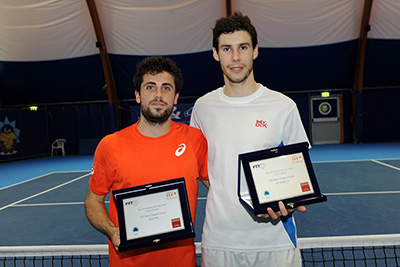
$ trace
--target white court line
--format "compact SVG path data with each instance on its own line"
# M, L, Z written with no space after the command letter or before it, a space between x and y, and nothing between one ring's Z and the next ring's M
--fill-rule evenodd
M82 205L85 203L83 202L61 202L59 203L45 203L27 204L17 204L12 206L15 207L26 207L43 206L49 206L66 205Z
M10 206L15 207L25 207L44 206L48 206L67 205L82 205L85 203L83 202L69 202L51 203L47 203L27 204L15 204L23 201L27 199L25 199L14 203L7 206L6 207ZM361 195L382 194L400 194L400 191L376 191L374 192L351 192L331 193L323 193L324 195L329 196L353 195ZM198 197L198 200L207 200L207 197ZM109 204L111 202L109 201L105 201L105 204ZM0 208L1 211L4 208Z
M339 193L325 193L323 194L328 196L330 195L332 196L349 195L360 195L379 194L399 194L400 192L400 191L376 191L374 192L351 192L343 193L345 192ZM400 171L400 168L393 166L389 164L384 163L374 159L370 159L372 160L353 160L350 162L358 161L371 161L394 169ZM317 163L330 163L328 162L314 162ZM348 162L350 161L335 161L338 162ZM388 159L383 159L386 160Z
M22 181L8 186L1 188L0 187L0 191L5 189L13 187L19 185L24 184L24 183L38 179L48 175L50 175L53 173L50 173L42 175L29 179L29 180Z
M44 194L61 187L63 186L71 183L81 179L89 175L90 175L90 173L84 174L86 175L81 176L69 181L54 187L41 192L34 195L28 197L15 202L0 208L0 211L12 206L16 205L17 204L35 197Z
M81 205L85 203L81 202L77 202L55 203L51 203L29 204L17 204L26 200L34 197L48 192L62 186L79 179L86 177L90 173L77 178L71 181L43 192L25 199L15 202L7 206L0 208L2 210L10 206L20 207L37 206L45 206L68 205ZM381 194L399 194L400 191L377 191L375 192L351 192L343 193L345 192L339 193L323 193L328 196L352 195L358 195ZM337 161L315 162L312 163L320 163L341 162L367 161L371 161L400 171L400 168L381 162L377 160L371 159L373 160L357 160ZM40 178L44 176L49 175L55 173L63 173L61 172L54 172L47 174L19 183L20 184ZM207 200L207 197L198 197L198 200ZM109 200L104 203L109 203ZM81 171L75 171L78 172L83 172ZM0 190L5 189L1 188ZM64 171L67 172L69 171ZM19 184L14 184L17 185Z
M58 203L46 203L28 204L18 204L11 206L14 207L26 207L43 206L50 206L67 205L82 205L85 203L83 202L60 202ZM105 201L105 204L109 204L110 203L109 201Z
M392 168L396 170L400 171L400 168L393 166L389 164L384 163L377 160L371 160L374 162L382 165L388 167Z
M377 191L373 192L351 192L333 193L322 193L327 196L331 195L332 196L349 195L362 195L379 194L400 194L400 191Z
M26 180L1 188L0 187L0 191L5 189L13 187L19 185L42 178L49 175L61 173L66 173L83 172L90 172L87 170L78 171L80 170L76 171L57 171L48 173Z
M355 159L353 160L335 160L319 161L315 160L314 162L312 159L312 163L340 163L353 162L357 162L372 161L379 160L377 159ZM399 158L386 158L384 159L378 159L381 160L400 160Z

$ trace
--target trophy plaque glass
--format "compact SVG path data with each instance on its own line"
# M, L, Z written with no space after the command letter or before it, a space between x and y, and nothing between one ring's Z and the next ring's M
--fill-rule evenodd
M239 161L238 190L239 200L243 205L247 209L254 215L267 213L267 208L270 207L275 211L279 210L278 202L282 200L288 210L299 206L328 200L326 196L321 193L317 182L308 151L308 142L294 144L242 154L239 155Z
M112 191L117 210L120 230L120 236L121 242L118 250L122 252L133 249L183 239L195 236L190 210L184 178L180 178L171 180L139 186Z

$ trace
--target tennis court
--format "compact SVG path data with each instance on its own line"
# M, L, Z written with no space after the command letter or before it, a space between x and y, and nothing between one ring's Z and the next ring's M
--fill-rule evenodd
M318 249L334 242L345 242L335 239L350 235L347 241L354 244L361 242L352 236L374 236L369 242L366 237L361 238L362 244L366 246L371 242L377 246L382 244L393 246L392 252L371 252L374 258L386 257L386 260L366 261L360 263L343 261L336 263L330 261L330 256L337 253L339 258L348 253L354 256L358 251L334 251L330 248L325 256L317 256L303 255L308 259L317 261L324 257L325 263L305 263L305 266L399 266L399 248L400 238L391 234L400 234L400 216L397 211L400 200L400 143L383 143L379 144L346 144L313 146L310 153L321 190L328 198L328 202L310 205L306 213L296 213L295 217L298 228L299 246L308 247L310 242L319 245ZM53 246L45 248L51 251L45 255L55 255L54 250L64 249L72 255L74 250L82 254L105 254L106 238L91 227L85 217L83 203L87 190L90 170L93 158L89 156L65 156L67 157L39 158L0 164L0 237L0 264L7 266L23 266L24 262L13 260L4 262L4 250L11 250L10 254L16 254L18 246ZM207 191L201 184L196 214L196 242L201 242L202 225ZM86 266L106 266L107 259L99 259L95 256L86 256L92 262ZM67 257L67 262L62 266L85 265L84 259L74 260ZM322 241L318 237L330 237L335 240ZM50 256L48 265L58 259ZM36 247L32 250L44 250L44 247ZM57 261L54 266L61 266Z

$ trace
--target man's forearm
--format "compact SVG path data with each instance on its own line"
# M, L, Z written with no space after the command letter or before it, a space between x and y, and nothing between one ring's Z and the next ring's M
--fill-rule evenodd
M85 209L86 215L91 225L96 229L108 237L111 238L112 230L115 226L112 222L110 218L107 210L105 206L97 203L89 203L85 200Z
M88 193L85 200L85 210L86 216L93 227L105 235L113 241L114 236L118 231L118 229L111 220L108 212L105 206L104 201L104 196L97 195L91 191L89 187Z

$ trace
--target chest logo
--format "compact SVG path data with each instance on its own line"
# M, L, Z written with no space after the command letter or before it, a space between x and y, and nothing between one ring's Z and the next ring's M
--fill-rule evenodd
M263 127L267 128L267 122L262 120L256 120L255 126L258 127Z
M179 144L177 150L176 148L175 154L177 157L181 156L185 151L186 149L186 145L184 143L180 143L182 144Z
M95 166L93 165L91 169L91 173L89 174L93 175L95 172Z

